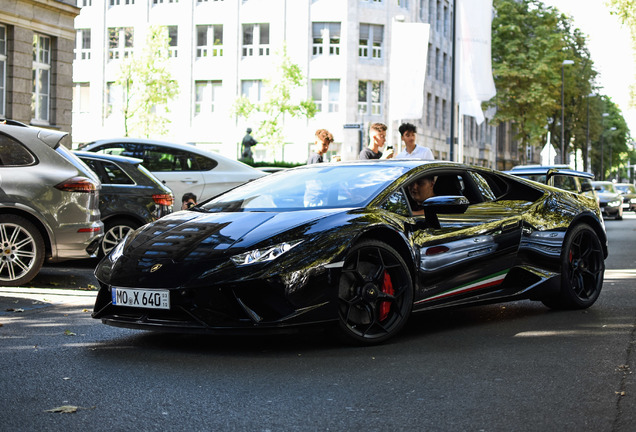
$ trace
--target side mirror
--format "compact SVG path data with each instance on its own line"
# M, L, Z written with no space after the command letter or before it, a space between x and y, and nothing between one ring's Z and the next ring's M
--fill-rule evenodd
M588 192L594 190L593 186L589 183L583 182L581 185L581 191L584 192Z
M440 228L439 220L437 215L440 213L445 214L461 214L466 211L470 203L466 197L462 196L434 196L422 202L421 207L423 208L427 225L433 228Z

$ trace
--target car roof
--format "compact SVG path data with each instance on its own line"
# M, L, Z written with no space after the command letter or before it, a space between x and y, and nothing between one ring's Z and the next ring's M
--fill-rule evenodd
M125 156L106 154L84 151L78 150L74 150L73 153L80 157L87 157L100 160L105 160L115 162L120 162L138 165L144 161L142 159Z
M215 152L197 146L193 144L186 144L152 139L122 137L118 138L112 138L96 140L80 146L80 150L87 150L89 151L96 147L106 144L129 143L156 145L163 146L175 149L182 150L198 154L220 161L230 164L235 168L241 167L246 171L254 171L260 174L265 174L265 173L244 163Z
M566 165L520 165L514 167L510 170L505 172L516 175L525 174L525 175L540 174L546 174L550 171L554 174L559 173L557 174L594 179L594 174L587 172L575 170Z

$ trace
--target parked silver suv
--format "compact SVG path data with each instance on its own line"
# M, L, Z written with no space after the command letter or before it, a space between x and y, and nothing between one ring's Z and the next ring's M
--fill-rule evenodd
M89 258L95 256L103 233L103 224L100 220L99 203L100 182L94 173L64 146L60 142L67 133L30 127L18 122L0 119L0 286L18 286L31 281L40 270L45 259L55 262L71 259Z

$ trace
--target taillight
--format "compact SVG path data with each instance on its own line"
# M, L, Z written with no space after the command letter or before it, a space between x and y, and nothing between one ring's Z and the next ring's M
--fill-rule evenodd
M97 187L96 183L89 179L84 177L73 177L56 185L55 188L62 191L73 192L82 192L89 193L97 191Z
M172 206L174 202L174 199L172 194L156 194L152 196L152 197L155 203L159 205Z

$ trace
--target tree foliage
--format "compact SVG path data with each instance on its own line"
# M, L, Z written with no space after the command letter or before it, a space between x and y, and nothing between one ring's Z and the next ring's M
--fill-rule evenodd
M283 145L285 138L283 129L284 125L284 118L287 113L292 117L304 117L308 119L315 117L317 109L312 99L294 101L292 94L295 89L305 84L305 78L299 66L293 63L287 53L286 45L282 50L276 53L278 61L273 74L270 78L264 81L265 86L264 97L261 102L253 102L244 96L237 98L233 107L234 115L248 119L254 117L256 113L261 113L264 117L260 121L255 134L259 142L268 145L279 147Z
M564 58L565 40L558 30L559 15L555 9L547 7L537 0L494 0L495 14L493 19L492 48L493 73L498 95L487 103L497 109L493 121L494 125L501 122L513 122L518 132L517 138L521 147L542 145L546 125L548 120L559 106L560 76L560 65Z
M178 94L178 83L173 79L169 69L169 38L167 28L162 26L149 26L146 40L141 52L131 57L123 59L116 84L123 88L124 98L123 110L125 136L131 134L148 137L152 134L161 135L167 133L170 121L167 103Z

